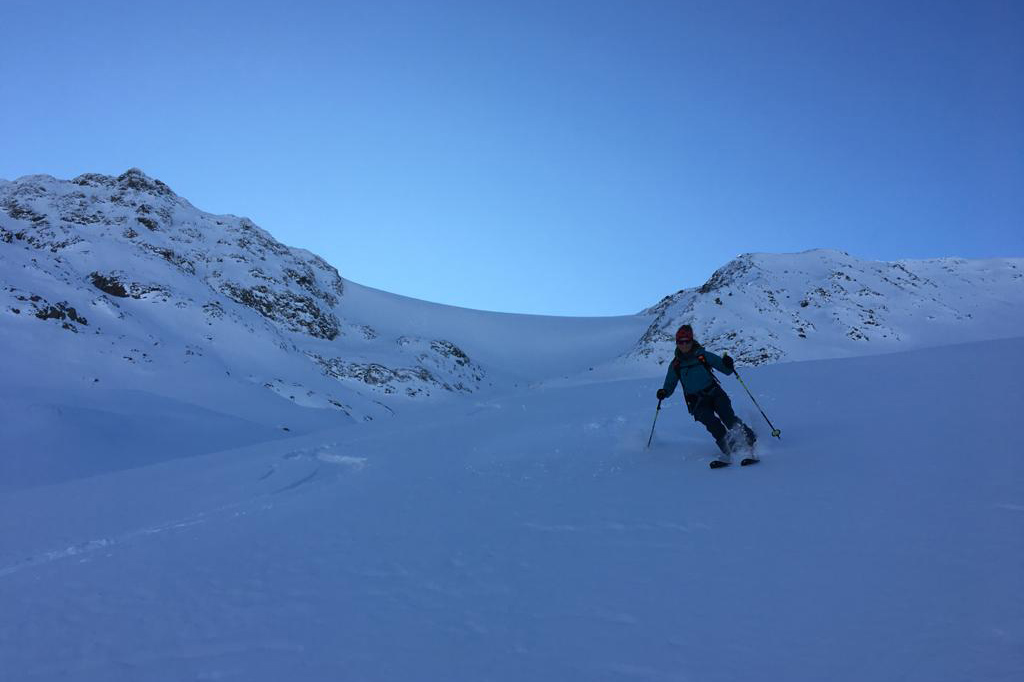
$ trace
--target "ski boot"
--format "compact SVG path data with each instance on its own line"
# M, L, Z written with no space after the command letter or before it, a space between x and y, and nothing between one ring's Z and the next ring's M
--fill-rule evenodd
M709 466L713 469L721 468L729 466L731 463L731 449L727 434L725 437L716 439L716 442L722 454L716 459L710 462Z

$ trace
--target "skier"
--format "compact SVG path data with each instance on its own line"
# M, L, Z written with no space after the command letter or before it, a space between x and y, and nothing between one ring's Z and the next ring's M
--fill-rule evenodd
M712 369L716 369L728 375L734 373L734 360L726 354L721 357L704 349L694 338L692 327L686 323L678 329L675 336L676 344L675 356L668 369L663 388L656 391L659 402L672 395L678 383L682 384L685 400L689 413L711 433L722 454L709 466L716 468L729 465L733 451L746 449L751 453L741 463L746 464L758 461L752 450L757 437L752 430L735 415L729 398L713 374Z

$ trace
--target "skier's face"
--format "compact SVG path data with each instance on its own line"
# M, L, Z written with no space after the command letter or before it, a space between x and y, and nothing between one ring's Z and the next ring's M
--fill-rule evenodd
M692 340L682 340L677 342L677 347L680 351L685 352L689 352L692 347Z

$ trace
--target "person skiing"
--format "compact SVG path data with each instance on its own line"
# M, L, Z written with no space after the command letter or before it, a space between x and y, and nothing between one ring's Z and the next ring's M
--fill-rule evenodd
M721 357L704 349L694 338L692 326L684 323L675 334L676 345L675 356L668 369L663 387L656 392L659 401L666 399L674 393L677 384L682 384L684 397L689 413L711 433L722 454L719 458L711 462L711 468L726 466L731 462L731 455L734 451L746 449L751 454L743 460L743 465L758 461L753 452L756 436L751 428L735 415L730 399L711 370L716 369L728 375L734 373L734 360L725 353Z

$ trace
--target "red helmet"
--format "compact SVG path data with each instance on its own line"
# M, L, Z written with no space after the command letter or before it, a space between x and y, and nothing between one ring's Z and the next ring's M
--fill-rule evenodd
M676 344L685 341L693 341L693 331L691 325L685 324L678 329L675 335Z

